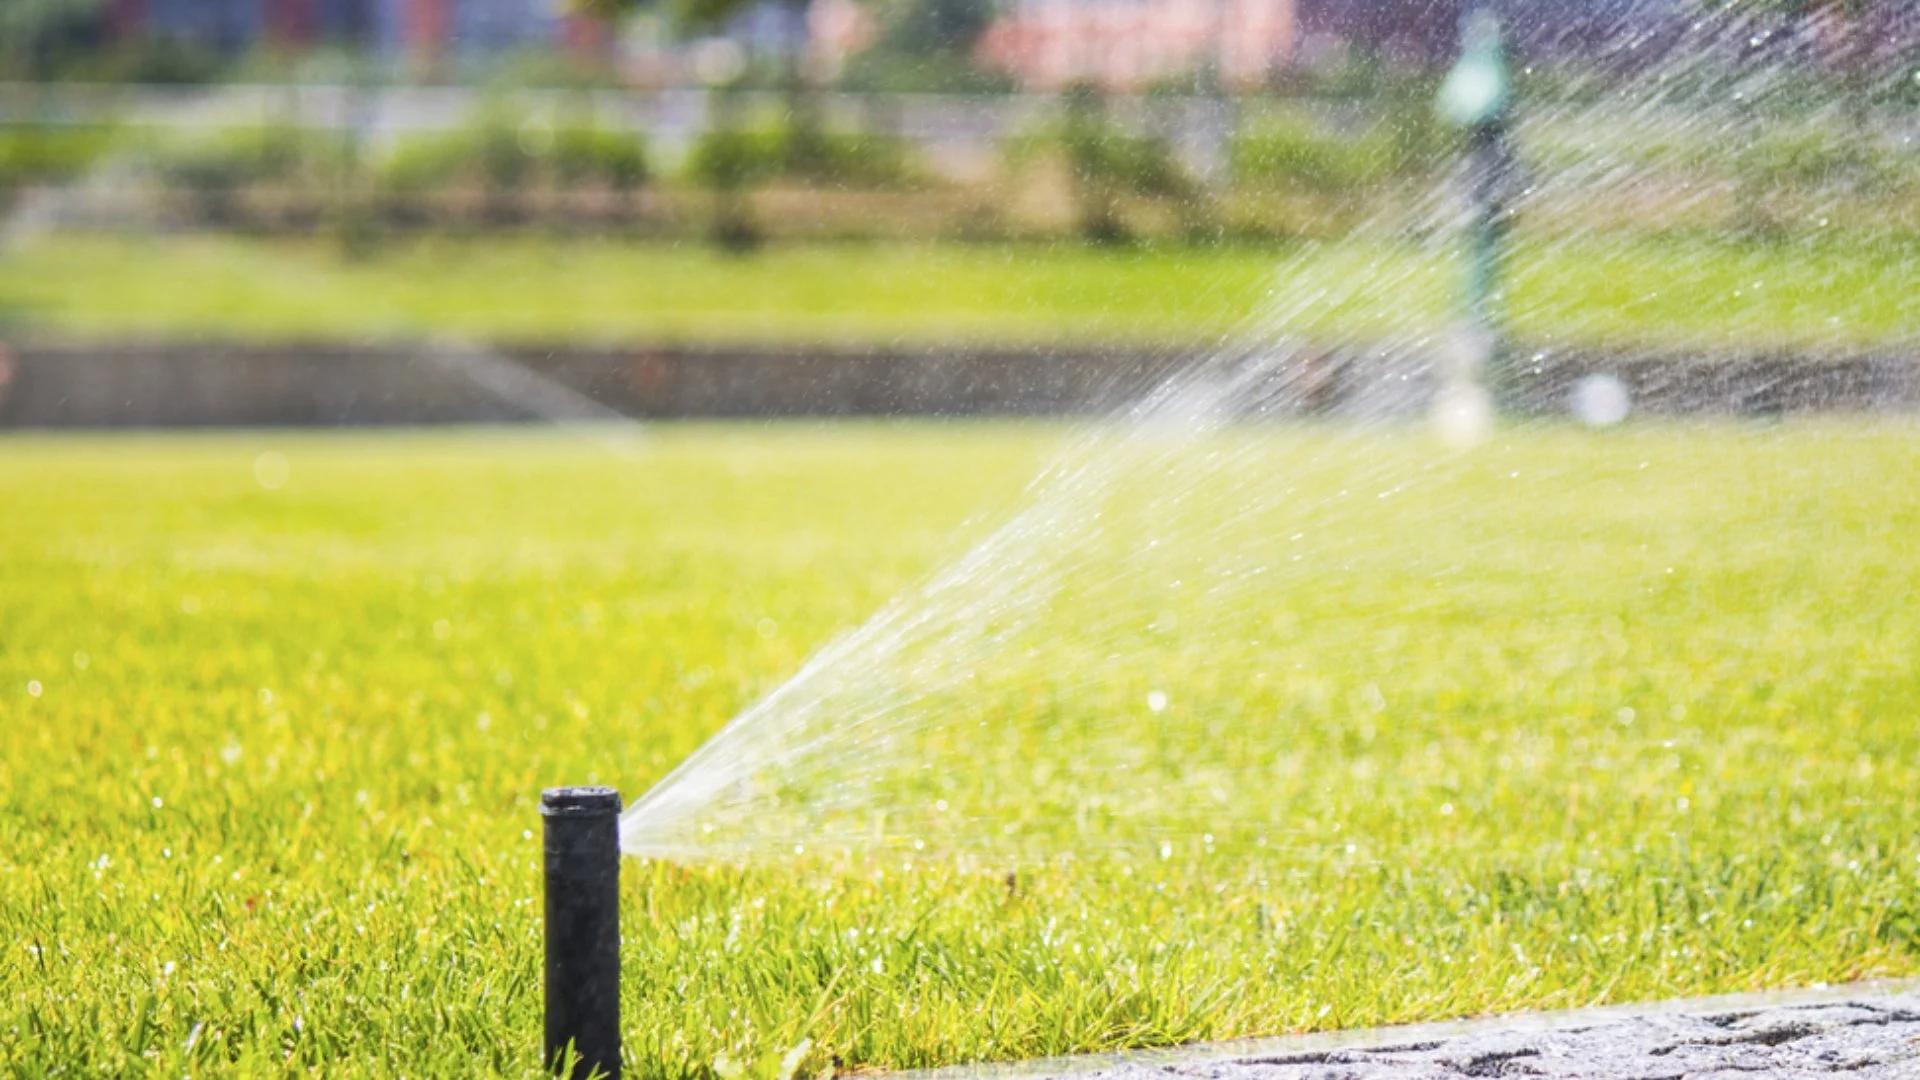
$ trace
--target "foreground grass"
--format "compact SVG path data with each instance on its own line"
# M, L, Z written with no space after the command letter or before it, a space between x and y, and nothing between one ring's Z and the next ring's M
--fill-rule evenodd
M1257 431L1284 458L1338 449L1390 474L1424 470L1406 517L1354 518L1261 600L1260 635L1163 641L1103 690L1066 671L1033 674L1024 698L1054 736L1135 716L1147 685L1215 708L1216 742L1268 755L1259 816L1285 825L1284 844L1222 833L1215 845L1134 835L1154 856L1025 863L769 860L741 870L630 862L625 884L628 1047L637 1075L773 1074L795 1046L800 1071L945 1063L1920 972L1920 668L1916 668L1920 431L1811 425L1636 429L1606 437L1540 428L1443 463L1414 435ZM630 463L557 438L521 434L25 439L0 445L0 1060L12 1075L310 1072L331 1075L534 1075L539 1022L536 793L544 785L593 779L641 792L732 714L945 553L963 516L1006 504L1058 437L1044 426L659 428ZM1046 801L1046 783L977 743L943 764ZM1335 495L1340 469L1302 471L1302 505Z
M1195 342L1259 319L1277 319L1278 329L1332 340L1430 332L1451 320L1458 272L1448 249L1370 242L1289 248L1092 250L1079 246L836 245L780 246L743 258L700 246L516 238L406 243L363 261L344 261L326 245L191 236L141 241L62 236L0 262L0 313L39 333L83 337L399 338L450 331L503 342L609 339L800 342ZM1511 306L1515 331L1531 342L1722 349L1858 347L1908 339L1920 316L1911 282L1920 274L1920 247L1909 240L1817 237L1763 244L1727 238L1580 235L1526 244L1515 254Z

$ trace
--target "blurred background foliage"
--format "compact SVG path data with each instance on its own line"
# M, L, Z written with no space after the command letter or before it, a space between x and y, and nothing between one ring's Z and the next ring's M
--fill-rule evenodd
M383 234L573 223L580 227L614 224L642 235L699 235L729 211L760 220L752 229L769 237L1044 239L1076 236L1098 243L1343 236L1361 221L1420 231L1453 170L1455 135L1396 101L1335 113L1311 101L1282 98L1239 99L1199 162L1191 135L1178 132L1189 105L1150 98L1116 99L1084 85L1069 91L968 169L956 170L915 139L889 131L884 109L811 111L794 108L781 97L726 90L712 97L734 99L684 145L663 151L644 130L606 111L517 101L512 93L486 100L453 126L370 142L343 131L277 119L186 131L143 127L109 117L83 124L0 123L0 210L36 189L73 183L109 163L127 166L94 224L106 228L229 229L295 235L315 231L352 207ZM1749 139L1717 143L1653 138L1607 149L1609 168L1635 170L1637 204L1627 208L1543 197L1527 211L1536 228L1617 226L1651 233L1717 227L1785 234L1848 220L1898 234L1920 220L1920 150L1910 143L1864 139L1815 115L1803 122L1774 124ZM1593 145L1544 129L1523 140L1529 160L1543 170L1593 158ZM808 215L767 215L755 205L809 196ZM880 210L906 203L918 209L905 217Z
M1275 67L1257 81L1233 80L1207 62L1121 88L1087 80L1025 89L981 57L1007 7L992 0L866 0L839 31L853 43L829 63L801 44L828 0L575 0L567 37L545 48L496 50L476 68L457 57L384 52L320 37L293 47L263 31L240 46L159 33L129 36L112 29L120 7L100 0L6 0L0 25L0 213L33 191L71 183L108 164L122 181L119 196L79 216L87 227L321 234L350 221L353 252L420 231L543 228L645 237L708 237L733 250L801 239L1082 240L1098 244L1287 242L1345 236L1362 222L1418 236L1438 230L1458 145L1430 106L1449 45L1420 56L1360 38ZM1896 235L1920 224L1920 149L1911 133L1920 62L1869 36L1894 7L1875 0L1827 4L1783 1L1741 9L1757 20L1753 46L1660 73L1662 107L1724 109L1735 86L1745 131L1713 140L1649 114L1596 125L1539 123L1520 132L1524 159L1544 173L1633 173L1632 205L1550 192L1525 207L1532 229L1616 227L1653 235L1706 229L1775 237L1854 222ZM1638 61L1600 62L1567 48L1518 71L1521 98L1533 112L1601 106ZM214 105L231 90L348 95L331 123L297 107L228 109L197 125L152 122L150 98L181 84L204 85ZM460 106L430 103L431 122L353 119L387 96L446 91ZM1763 82L1742 74L1755 58L1804 53L1811 28L1833 40L1817 58L1767 63ZM965 160L956 160L940 127L979 127Z

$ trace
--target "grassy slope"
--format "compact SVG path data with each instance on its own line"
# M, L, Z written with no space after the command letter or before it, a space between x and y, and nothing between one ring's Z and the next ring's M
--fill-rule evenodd
M630 863L626 890L629 1049L638 1075L702 1075L721 1054L753 1065L811 1038L802 1067L927 1064L1920 972L1920 747L1916 535L1920 434L1908 426L1530 431L1450 464L1403 527L1305 565L1271 601L1304 623L1149 661L1180 703L1198 695L1286 721L1288 745L1265 796L1296 841L1287 851L1227 841L1142 862L1028 867L1011 893L1000 866L773 864L745 871ZM528 434L11 438L0 445L0 1057L14 1074L310 1068L332 1075L534 1075L539 1003L535 795L543 784L598 779L639 793L736 710L930 564L964 514L1009 501L1056 435L1036 426L662 428L631 465L555 437ZM1412 469L1431 452L1385 434L1351 449ZM1085 701L1102 716L1136 712L1140 686L1124 685ZM264 491L253 464L268 449L291 460L286 486ZM1311 450L1325 435L1275 433L1279 452ZM1338 470L1305 474L1303 500L1338 480Z
M62 237L0 263L0 310L45 332L87 337L138 334L286 337L403 336L427 329L501 340L654 339L812 341L1188 341L1218 333L1263 310L1284 311L1286 329L1322 337L1371 336L1389 330L1432 330L1450 310L1454 271L1444 252L1365 244L1324 248L1100 252L1078 247L852 245L778 247L748 258L720 255L704 247L513 239L420 242L359 263L343 263L323 246L179 237L146 242ZM1913 289L1920 249L1905 241L1812 240L1775 243L1589 236L1524 248L1517 257L1512 319L1530 341L1637 342L1668 346L1861 345L1906 338L1920 317Z

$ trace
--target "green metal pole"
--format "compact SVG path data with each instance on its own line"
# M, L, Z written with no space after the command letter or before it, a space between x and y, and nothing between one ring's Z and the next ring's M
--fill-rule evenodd
M1465 244L1466 274L1463 295L1463 352L1467 353L1453 379L1472 383L1485 392L1496 409L1510 412L1516 405L1513 373L1508 369L1501 304L1511 204L1517 185L1517 162L1510 135L1512 81L1504 29L1498 17L1488 8L1474 8L1463 18L1460 59L1443 84L1438 105L1442 118L1468 133L1465 167L1469 214Z

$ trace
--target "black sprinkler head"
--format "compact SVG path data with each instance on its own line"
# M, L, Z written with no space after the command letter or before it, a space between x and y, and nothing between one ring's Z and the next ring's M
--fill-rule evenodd
M556 1073L565 1070L571 1052L571 1080L595 1077L618 1080L621 1073L619 921L619 817L623 805L618 791L607 787L570 787L545 790L542 796L545 892L545 1061Z

